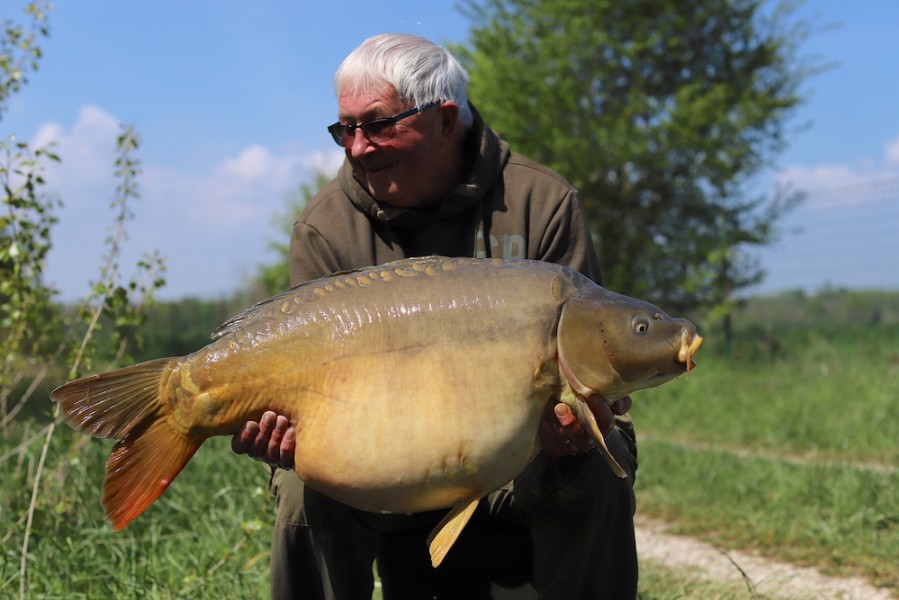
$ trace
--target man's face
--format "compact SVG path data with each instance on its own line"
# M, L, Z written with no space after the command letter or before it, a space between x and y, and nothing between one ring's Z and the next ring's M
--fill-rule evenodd
M356 130L352 145L345 150L357 178L378 201L402 208L426 208L439 202L449 190L440 188L446 185L437 182L444 181L451 136L444 130L441 107L436 107L400 120L395 124L396 134L393 138L376 144L369 141L360 130ZM339 120L340 124L360 124L371 120L393 116L415 107L402 104L392 90L379 95L338 95Z

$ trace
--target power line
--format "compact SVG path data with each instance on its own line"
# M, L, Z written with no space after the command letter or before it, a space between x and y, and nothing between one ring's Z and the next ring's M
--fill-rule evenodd
M764 293L795 289L813 292L829 286L859 289L899 289L899 178L891 178L807 191L804 203L781 222L784 232L780 241L769 248L759 251L758 255L767 274L765 280L754 292Z

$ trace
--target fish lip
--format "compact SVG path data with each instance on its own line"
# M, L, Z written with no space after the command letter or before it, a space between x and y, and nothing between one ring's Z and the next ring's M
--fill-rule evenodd
M686 366L681 363L675 363L675 369L669 370L659 370L653 375L646 380L655 384L647 387L655 387L666 381L676 378L687 371Z
M687 362L682 361L678 360L674 360L673 363L677 370L681 372L686 372L691 370L696 367L696 362L690 357Z
M702 344L703 338L694 331L691 333L684 329L681 335L681 343L674 357L674 363L678 365L684 371L689 374L690 370L695 368L696 364L693 358L696 352Z

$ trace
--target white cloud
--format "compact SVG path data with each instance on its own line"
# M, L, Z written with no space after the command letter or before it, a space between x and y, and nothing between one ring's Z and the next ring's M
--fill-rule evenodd
M788 182L795 187L802 189L809 189L826 188L840 186L854 182L862 177L858 171L846 165L819 165L810 167L802 166L793 166L782 171L777 175L780 182Z
M899 177L899 136L885 145L883 157L879 163L864 161L854 164L826 164L809 166L795 165L778 172L776 178L779 184L787 184L796 189L812 192L855 186L863 186L879 181ZM866 201L864 196L845 195L846 200L839 204L844 206L862 203ZM835 203L828 201L828 207L836 207ZM809 198L813 200L817 195L813 193Z
M55 163L48 166L48 180L52 181L54 187L63 188L75 187L82 190L90 187L99 182L104 183L111 178L116 137L120 134L120 127L115 118L96 106L88 105L80 109L73 126L68 130L58 123L47 123L39 127L32 142L32 146L36 148L53 144L54 151L63 159L61 163Z
M223 177L239 180L254 180L270 175L284 166L289 166L290 160L277 159L268 149L258 145L254 145L242 151L236 158L226 159L218 170Z
M899 135L895 139L887 143L885 151L885 155L887 163L891 165L899 166Z
M345 158L345 151L338 149L325 151L318 150L305 155L303 166L312 173L321 172L327 175L336 175Z
M133 265L142 253L158 250L167 260L169 287L164 296L219 295L235 290L245 276L271 258L266 256L268 241L277 234L270 217L283 207L284 194L303 180L310 179L314 166L323 166L332 173L339 162L333 153L319 151L305 154L294 148L279 153L262 145L252 145L223 158L203 172L187 172L176 166L143 163L139 180L140 199L131 205L136 218L129 224L130 240L122 265ZM48 188L59 195L64 203L54 235L54 249L50 256L48 276L68 299L78 297L87 289L86 282L97 276L102 245L113 217L108 209L117 182L113 177L115 144L121 128L117 119L97 106L82 107L70 128L53 122L41 126L31 145L53 142L62 162L48 166L46 176Z

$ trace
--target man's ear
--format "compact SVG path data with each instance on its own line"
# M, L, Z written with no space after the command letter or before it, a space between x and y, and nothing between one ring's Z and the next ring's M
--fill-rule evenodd
M459 107L454 101L447 101L438 107L441 117L441 129L443 137L453 137L459 125Z

